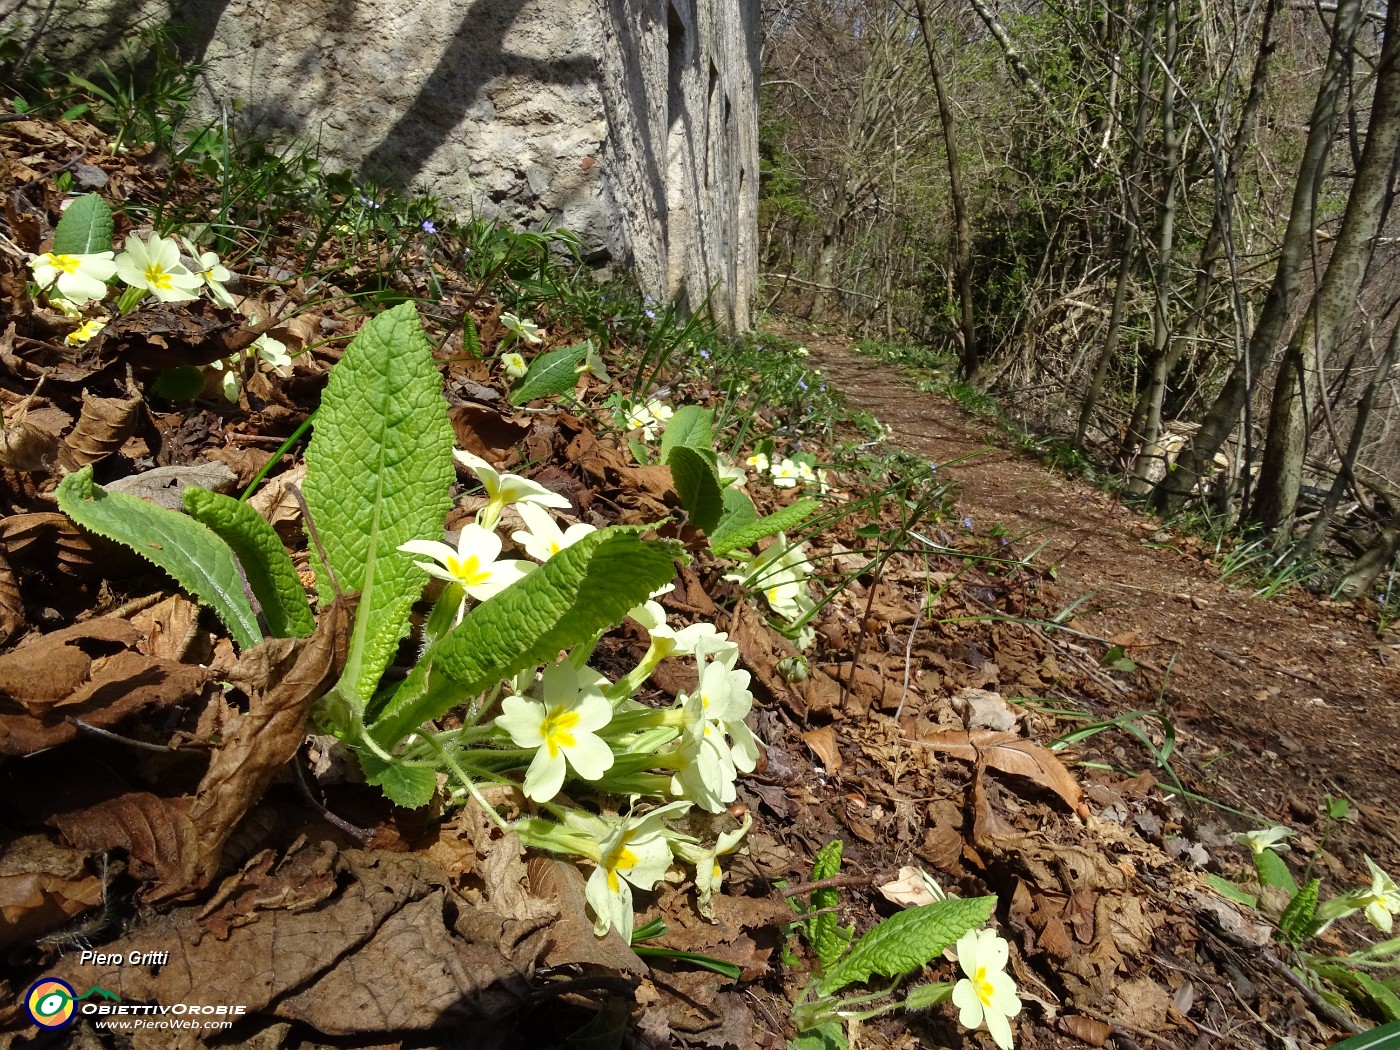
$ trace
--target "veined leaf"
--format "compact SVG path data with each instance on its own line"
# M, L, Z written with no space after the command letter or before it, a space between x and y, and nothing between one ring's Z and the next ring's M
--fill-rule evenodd
M853 945L845 957L822 978L818 987L819 994L830 995L850 984L865 981L875 975L890 977L898 976L919 968L951 946L966 932L979 926L991 916L996 904L995 896L962 899L952 898L904 910L878 924Z
M52 253L78 255L98 253L112 249L113 221L110 208L98 193L89 193L70 204L61 217L55 231Z
M305 499L340 588L363 592L346 664L345 679L362 699L369 699L407 626L409 608L422 591L423 575L398 545L414 539L441 539L454 473L451 451L454 438L439 375L413 303L406 303L378 315L360 330L330 374L306 457ZM335 590L313 545L312 559L322 600L327 602Z
M668 461L672 448L683 447L711 450L713 445L713 410L693 405L685 405L675 410L663 433L660 448L660 457L663 462Z
M748 547L766 537L791 530L808 518L819 508L818 501L804 499L761 518L754 517L746 520L742 510L727 513L710 538L712 552L717 555L723 555L734 550ZM732 522L728 518L728 513L736 514Z
M708 533L712 532L720 522L724 505L722 492L714 466L702 451L682 444L672 448L666 460L670 468L677 493L691 523Z
M242 565L250 588L260 604L270 633L274 637L306 637L314 633L316 625L306 594L292 562L272 525L247 503L191 485L184 493L184 504L190 516L210 529L228 544Z
M586 355L591 345L585 342L576 345L548 352L537 357L532 361L526 373L512 388L509 397L512 404L518 406L523 405L534 399L559 396L573 390L578 380L576 366Z
M1283 858L1272 849L1265 849L1254 856L1254 863L1261 885L1284 889L1292 896L1297 894L1298 887L1294 877Z
M465 697L475 695L526 668L554 660L558 653L620 622L628 610L645 600L648 594L673 579L676 561L686 559L682 546L674 541L643 541L637 535L649 526L617 526L593 532L549 559L540 568L475 608L431 653L429 673L408 680L421 688L400 689L371 728L372 737L387 750L427 721L438 718Z
M263 640L254 610L243 591L235 556L229 545L203 525L182 514L123 493L108 493L92 481L92 466L86 466L64 478L55 495L61 510L83 528L129 547L171 575L189 593L216 612L241 650L251 648Z
M813 891L811 897L811 911L823 913L813 915L806 920L806 935L824 970L828 970L837 963L848 946L854 930L840 927L835 910L839 903L839 891L833 887ZM813 881L818 882L839 875L843 849L842 840L834 839L819 850L813 863Z
M1296 893L1279 919L1279 930L1287 939L1295 944L1312 936L1316 931L1316 923L1314 918L1317 908L1321 883L1321 878L1313 878Z
M387 763L371 752L360 752L360 762L368 783L379 786L387 798L396 805L411 809L420 808L427 805L432 799L437 787L437 774L431 766L411 765L398 761Z

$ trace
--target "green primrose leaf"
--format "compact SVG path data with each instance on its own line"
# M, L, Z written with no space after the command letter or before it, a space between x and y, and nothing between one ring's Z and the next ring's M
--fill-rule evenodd
M663 462L668 460L672 449L680 447L710 450L713 445L713 410L693 405L685 405L675 410L663 433L660 448L660 457Z
M244 592L235 557L228 544L203 525L186 516L131 495L107 492L92 482L92 467L86 466L64 478L55 493L60 509L84 529L128 546L172 576L188 592L217 613L242 651L263 641L256 615Z
M112 249L113 220L110 208L98 193L90 193L75 201L65 210L55 230L52 253L78 255L98 253Z
M433 767L396 762L386 763L370 752L360 752L361 765L368 783L380 787L386 797L394 804L405 808L416 809L427 805L432 799L437 787L437 775Z
M670 468L677 493L691 523L709 534L720 524L724 505L723 495L713 463L706 455L707 449L703 451L684 445L676 445L665 458Z
M979 926L991 916L996 904L995 896L962 899L952 898L904 910L878 924L853 945L845 957L819 981L818 994L829 995L850 984L865 981L875 975L895 977L919 968L951 946L966 932Z
M1298 887L1293 875L1282 857L1272 849L1265 849L1254 855L1254 863L1261 885L1284 889L1291 895L1297 894Z
M902 1005L907 1010L918 1010L927 1009L951 998L952 991L954 986L951 982L941 982L922 985L910 990Z
M1312 936L1316 931L1314 917L1317 907L1321 883L1321 878L1314 878L1295 895L1279 918L1279 929L1286 939L1295 944Z
M797 1037L789 1042L789 1047L795 1050L848 1050L849 1044L846 1037L843 1023L839 1019L826 1021L814 1028L806 1029L798 1033Z
M539 398L557 397L572 391L578 380L576 366L586 355L591 346L587 341L576 345L548 352L533 359L526 373L514 386L510 392L509 399L513 405L519 406Z
M1348 967L1342 959L1314 959L1309 961L1309 967L1315 974L1346 993L1348 998L1359 1003L1369 1003L1386 1022L1400 1021L1400 997L1385 984L1362 971ZM1386 1029L1378 1029L1366 1034L1375 1039L1369 1040L1359 1036L1346 1042L1335 1044L1333 1050L1361 1050L1368 1047L1372 1050L1382 1050L1400 1045L1400 1030L1389 1024ZM1382 1039L1383 1033L1393 1038Z
M717 555L723 555L737 549L746 548L769 536L792 530L813 514L820 507L817 501L804 499L776 511L762 518L753 517L745 521L743 511L734 512L738 515L730 522L728 511L710 538L712 552ZM748 497L740 493L735 493L747 501ZM726 494L734 490L726 489Z
M1221 876L1211 873L1206 873L1205 878L1207 883L1217 892L1228 899L1255 909L1258 905L1258 898Z
M628 611L675 576L675 562L687 560L682 546L674 541L643 541L637 535L651 526L616 526L595 531L552 557L537 570L480 604L431 652L427 673L411 675L370 729L374 740L387 751L426 721L441 717L455 704L531 666L553 661L559 652L594 637L599 631L618 624Z
M228 544L242 564L249 586L260 605L272 637L306 637L314 633L316 624L303 587L292 562L271 524L247 503L191 485L184 493L185 507L190 516L210 529Z
M839 903L839 890L830 887L813 891L810 898L811 912L821 912L806 919L804 932L824 969L834 966L846 950L853 933L853 928L840 928L835 910ZM817 882L834 877L840 873L843 845L840 839L834 839L818 851L813 864L813 881Z
M362 328L331 372L306 456L305 500L340 588L362 592L343 678L363 700L370 697L407 626L409 608L422 592L423 576L410 555L396 549L408 540L441 538L455 472L451 452L454 438L439 375L413 303L405 303L379 315ZM335 590L313 545L312 560L322 601L329 601Z

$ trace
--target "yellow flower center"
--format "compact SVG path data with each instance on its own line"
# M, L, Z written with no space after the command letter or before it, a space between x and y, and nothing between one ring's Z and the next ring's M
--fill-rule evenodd
M172 277L159 263L151 262L145 269L144 276L148 285L154 289L169 290L173 287Z
M989 1006L994 993L994 986L987 976L987 970L985 966L978 966L972 978L972 983L982 1003Z
M470 555L463 559L452 557L447 558L447 569L463 586L469 587L485 585L491 581L493 574L490 570L481 567L479 558L475 555Z
M545 746L551 758L557 757L560 750L573 747L577 741L571 732L581 719L578 712L564 709L562 705L558 705L550 710L541 724L540 732Z
M51 254L50 257L53 267L62 271L68 274L76 273L80 267L81 261L77 256L69 254Z
M618 842L601 861L605 870L607 882L610 890L615 893L619 891L620 887L617 873L619 869L630 869L638 863L638 858L634 852L627 848L627 844L634 835L636 831L628 831L623 833Z

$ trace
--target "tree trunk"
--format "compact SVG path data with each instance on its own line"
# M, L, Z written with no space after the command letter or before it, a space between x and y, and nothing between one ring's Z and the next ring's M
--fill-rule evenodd
M1338 0L1328 56L1318 88L1275 276L1246 350L1205 416L1198 431L1152 494L1154 508L1172 514L1180 509L1234 428L1279 340L1297 293L1313 232L1313 203L1325 174L1327 160L1340 116L1346 77L1361 16L1361 0ZM1246 447L1251 439L1247 425L1244 440Z
M1387 11L1382 52L1376 68L1376 85L1364 146L1338 238L1307 313L1290 340L1275 384L1266 448L1257 495L1249 517L1271 530L1285 529L1294 517L1309 433L1306 418L1310 384L1322 388L1322 371L1347 327L1366 276L1385 207L1400 145L1400 3L1392 3Z
M1128 497L1140 498L1148 494L1154 484L1151 475L1154 463L1166 464L1159 442L1161 431L1161 410L1167 382L1171 329L1171 280L1181 137L1175 122L1177 34L1177 0L1166 0L1163 54L1165 73L1162 92L1163 173L1165 182L1160 211L1154 317L1154 337L1147 394L1147 416L1132 476L1126 490Z
M1137 109L1128 169L1125 173L1127 187L1121 249L1114 298L1104 343L1088 388L1083 396L1073 446L1082 450L1088 427L1101 394L1119 341L1135 249L1141 192L1138 171L1144 151L1152 81L1155 71L1155 29L1157 0L1150 0L1144 14L1138 79Z
M949 190L954 219L954 266L960 303L960 326L962 338L961 371L964 379L971 383L975 378L980 364L973 307L973 282L971 249L972 235L964 189L962 163L957 146L956 121L947 96L941 65L935 46L925 0L915 0L916 7L938 105L949 174Z

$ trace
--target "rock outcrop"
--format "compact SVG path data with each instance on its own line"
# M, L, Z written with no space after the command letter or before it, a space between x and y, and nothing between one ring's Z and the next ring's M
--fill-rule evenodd
M431 0L401 4L335 0L30 0L17 14L21 38L48 13L38 51L70 68L82 68L153 26L179 27L182 53L204 63L200 107L210 115L224 107L243 130L292 137L312 147L330 165L355 168L385 184L430 189L463 215L487 216L531 228L563 226L579 234L592 264L635 275L645 292L695 309L709 295L715 316L735 329L747 327L756 278L758 5L750 0Z

